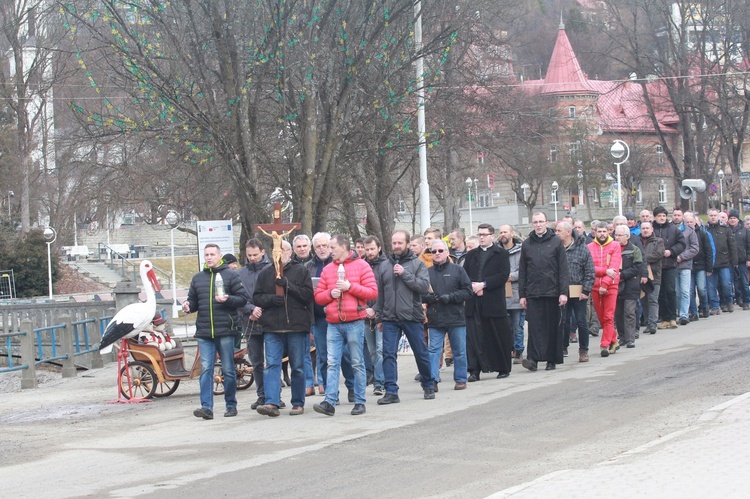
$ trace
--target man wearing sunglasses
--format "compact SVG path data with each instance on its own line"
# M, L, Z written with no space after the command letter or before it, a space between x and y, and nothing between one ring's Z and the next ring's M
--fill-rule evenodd
M471 282L463 268L450 262L447 244L441 240L435 240L432 245L433 266L428 269L432 291L423 297L423 301L428 304L427 311L427 326L429 330L429 351L432 375L436 382L436 391L439 377L440 361L446 334L449 340L454 361L454 389L461 390L466 388L467 376L466 343L466 321L464 313L464 302L472 296Z

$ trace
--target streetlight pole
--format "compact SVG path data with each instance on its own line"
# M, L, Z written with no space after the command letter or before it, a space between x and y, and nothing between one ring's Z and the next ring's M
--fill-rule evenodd
M51 244L55 242L57 234L56 230L48 226L44 231L43 235L47 245L48 267L48 283L49 299L52 300L53 298L52 275L51 254Z
M472 190L472 186L473 182L471 177L467 177L465 181L467 188L468 195L469 217L469 230L467 235L472 235L473 233L472 203L471 200Z
M165 218L166 221L170 226L171 263L172 281L173 306L172 317L177 319L178 315L179 307L177 303L176 288L176 273L175 264L174 241L174 230L180 225L180 217L174 210L170 210Z
M723 171L723 170L720 169L717 173L717 177L719 178L720 182L720 195L719 210L721 211L723 208L723 180L725 175Z
M551 186L552 194L554 200L553 202L555 209L555 221L559 220L558 219L558 200L557 193L559 186L558 182L554 180Z
M610 152L615 161L617 172L618 207L619 215L623 216L622 203L621 169L621 165L627 161L629 157L629 148L626 142L616 139L610 149Z

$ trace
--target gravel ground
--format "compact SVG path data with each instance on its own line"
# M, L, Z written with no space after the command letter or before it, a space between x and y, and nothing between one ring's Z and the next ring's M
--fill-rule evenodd
M11 393L21 391L21 371L14 371L12 372L4 373L0 374L0 393ZM36 371L37 381L40 385L55 380L61 379L60 368L53 366L38 366Z

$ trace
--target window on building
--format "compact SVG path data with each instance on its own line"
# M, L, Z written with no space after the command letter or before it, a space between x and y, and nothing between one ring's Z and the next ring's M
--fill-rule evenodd
M488 207L492 206L491 203L491 193L487 192L484 192L479 194L478 201L478 207L485 208L483 207Z
M569 112L569 117L570 119L574 119L576 116L576 107L574 106L569 106L568 110Z
M406 204L403 198L401 197L399 197L398 204L398 209L399 213L405 213L406 211Z
M575 141L577 142L572 142L568 143L568 151L571 158L571 159L575 159L579 157L581 148L581 142L579 141Z
M550 162L556 162L557 160L557 149L556 145L552 144L554 145L550 145L550 152L549 159L550 157Z
M477 153L477 164L479 165L483 165L484 163L484 153L480 151L480 152Z
M643 200L641 184L640 183L636 185L635 190L636 188L635 200L637 204L642 204Z
M663 149L661 145L656 145L657 164L661 166L664 162L664 160Z
M659 185L659 189L658 193L659 199L659 204L663 205L667 203L667 187L663 180L661 181Z

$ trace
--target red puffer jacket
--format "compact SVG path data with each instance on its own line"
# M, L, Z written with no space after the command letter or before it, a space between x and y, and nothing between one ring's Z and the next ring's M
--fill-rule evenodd
M588 248L592 255L595 268L595 280L592 292L597 292L599 288L604 287L608 289L617 289L619 285L621 262L621 246L609 236L607 240L604 244L600 244L596 239L588 244ZM614 269L616 273L614 280L606 274L607 269Z
M377 283L373 272L369 264L358 256L355 251L351 251L349 257L343 261L346 279L350 282L351 288L343 293L339 299L332 298L331 291L335 289L338 278L338 271L340 262L335 260L323 268L318 285L315 292L315 302L325 308L327 323L342 323L360 320L366 317L367 300L375 300L378 295Z

